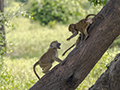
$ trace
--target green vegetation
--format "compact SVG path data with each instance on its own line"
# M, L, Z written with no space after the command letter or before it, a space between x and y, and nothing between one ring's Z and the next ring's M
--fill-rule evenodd
M66 57L65 56L63 57L61 56L64 51L67 48L72 45L75 41L77 37L67 42L66 39L72 33L69 33L67 28L68 26L69 25L64 25L57 23L54 21L49 22L48 26L43 26L38 23L39 22L34 22L26 18L21 17L19 16L18 18L14 18L11 23L15 26L14 29L5 27L6 31L7 50L7 54L3 57L3 60L0 56L0 66L2 69L0 68L0 90L27 90L34 84L38 81L37 77L34 75L33 70L32 68L34 63L43 55L49 47L48 47L51 41L56 40L57 40L62 43L61 48L59 51L59 58L63 59L62 60ZM117 53L119 53L120 48L119 47L120 43L119 42L119 36L106 52L90 73L82 83L76 90L87 90L90 86L94 84L97 79L100 75L100 74L104 72L106 68L106 65L110 65L109 64L113 59ZM92 6L90 7L90 4L86 4L81 3L81 12L80 10L79 12L83 15L80 15L79 19L80 19L84 16L89 13L97 13L100 9L97 8L101 6L95 7ZM40 77L42 77L44 75L38 65L37 69L37 73L38 71ZM69 23L70 23L78 20L71 20L71 18ZM16 5L16 2L12 3L13 6ZM54 64L54 66L59 63L55 62ZM24 0L15 0L18 1L26 1ZM86 9L82 9L82 7L86 7ZM85 0L84 3L87 3L87 1ZM87 10L89 7L91 9ZM5 10L8 10L6 7ZM68 54L70 51L67 53Z
M21 90L26 90L32 86L38 79L37 78L34 74L32 69L33 65L42 55L48 48L48 46L52 40L57 40L62 43L61 50L59 50L59 57L62 59L66 58L61 56L61 55L65 49L71 45L74 41L76 39L69 41L71 42L66 42L65 39L72 33L68 33L67 29L67 25L57 25L53 28L45 27L40 26L39 24L35 22L33 23L28 23L30 22L29 19L23 18L18 18L13 20L14 24L16 25L16 29L14 30L10 30L10 28L6 29L7 33L6 37L8 44L7 43L8 52L7 50L8 54L4 58L4 65L3 69L1 73L0 90ZM108 65L109 63L109 62L113 60L113 58L119 51L119 49L114 47L110 49L104 54L104 55L91 72L83 82L76 90L85 90L91 86L96 80L99 76L99 75L105 71L107 63ZM38 67L37 66L37 71L41 77L43 74L40 68ZM55 62L54 64L54 66L59 63Z
M99 4L101 5L105 5L109 0L87 0L90 1L92 4L93 2L95 6Z
M28 2L27 6L28 4L28 11L33 13L33 17L35 18L32 18L36 21L38 21L41 23L39 24L46 25L47 25L58 22L64 24L69 23L69 22L77 20L87 14L91 12L93 13L97 13L102 6L97 6L95 11L95 9L93 9L94 5L89 3L87 0L78 0L80 1L76 0L41 0L38 2L37 2L33 0L34 1Z

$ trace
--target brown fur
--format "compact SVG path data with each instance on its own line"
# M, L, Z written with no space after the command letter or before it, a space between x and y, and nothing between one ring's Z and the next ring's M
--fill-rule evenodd
M101 18L104 19L102 16L97 15L93 14L90 14L86 16L86 18L81 20L75 24L70 24L68 30L69 28L69 31L73 33L67 40L69 40L74 37L80 32L81 32L81 39L82 41L85 34L85 39L83 40L86 40L87 39L89 35L88 36L87 28L92 21L92 17L90 20L89 16L96 16Z
M63 61L58 58L58 53L57 49L60 49L60 45L62 45L56 41L53 41L50 45L50 47L46 53L38 60L40 61L38 61L34 64L33 69L35 74L38 78L39 80L40 78L37 73L36 74L35 67L38 65L40 65L41 69L42 67L43 73L46 73L50 71L48 70L52 67L52 63L55 61L57 61L61 63Z

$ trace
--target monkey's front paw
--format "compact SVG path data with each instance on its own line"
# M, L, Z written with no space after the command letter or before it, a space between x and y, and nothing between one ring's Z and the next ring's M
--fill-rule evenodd
M49 72L48 70L43 70L43 74L44 72L45 74Z
M64 53L61 55L64 56L66 54Z
M69 41L71 39L69 38L66 40Z

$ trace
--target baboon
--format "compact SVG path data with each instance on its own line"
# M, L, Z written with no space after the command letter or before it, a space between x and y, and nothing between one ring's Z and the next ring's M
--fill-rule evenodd
M33 69L35 74L38 78L40 81L40 78L37 73L36 74L35 67L38 65L40 65L41 69L42 67L43 73L47 73L52 66L52 64L54 61L58 61L58 62L62 63L62 59L61 61L58 57L58 53L57 49L61 49L60 48L61 43L56 42L58 41L53 41L50 45L49 49L48 50L39 60L40 61L38 61L34 64Z
M101 18L104 19L102 16L97 15L93 14L90 14L86 16L86 18L81 20L75 24L70 24L68 29L70 30L68 31L72 32L72 35L68 38L66 39L69 40L74 37L79 33L77 32L81 32L81 40L82 42L84 36L85 34L85 39L83 40L86 40L87 39L89 35L88 36L87 28L89 25L93 20L92 19L94 18L89 18L89 16L96 16Z

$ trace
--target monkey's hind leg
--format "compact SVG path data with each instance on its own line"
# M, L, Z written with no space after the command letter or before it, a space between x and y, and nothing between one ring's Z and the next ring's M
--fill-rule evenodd
M86 27L84 31L85 37L84 41L85 40L89 37L87 30L87 28Z
M48 64L47 66L43 68L43 73L47 73L52 66L52 64Z
M75 45L77 46L81 41L82 43L81 37L81 33L80 33L78 38L77 39ZM83 38L84 40L84 36L83 34Z

